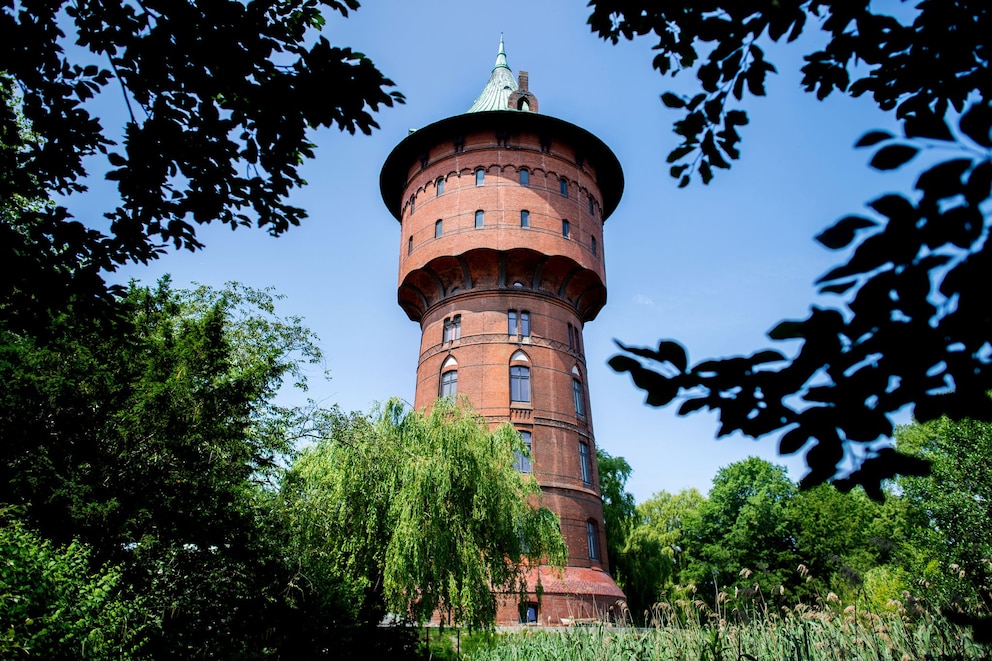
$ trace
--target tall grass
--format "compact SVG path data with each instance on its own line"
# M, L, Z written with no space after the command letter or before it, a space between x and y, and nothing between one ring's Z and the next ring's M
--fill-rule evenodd
M990 649L974 642L968 629L953 625L938 615L922 612L911 614L900 608L881 614L860 610L853 605L845 607L835 599L813 607L802 605L777 612L757 611L730 619L718 617L701 601L685 600L655 605L651 627L606 626L566 629L534 629L500 635L491 646L475 650L464 657L473 661L541 661L557 659L571 661L657 660L672 661L744 661L774 659L797 661L943 661L990 658Z

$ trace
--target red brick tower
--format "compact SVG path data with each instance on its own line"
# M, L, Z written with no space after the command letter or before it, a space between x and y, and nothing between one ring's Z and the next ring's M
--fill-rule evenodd
M582 334L583 324L594 319L606 301L603 224L617 206L623 190L623 174L616 156L600 139L572 124L537 112L537 98L529 91L527 73L520 72L519 85L507 65L501 37L497 61L487 85L469 111L412 132L387 157L380 180L384 203L401 224L398 303L423 328L414 407L428 408L439 395L464 394L492 425L510 421L530 444L533 460L520 459L520 469L532 471L541 487L545 504L558 512L570 554L564 575L539 568L545 593L538 612L536 600L519 610L516 595L502 599L498 623L517 623L522 618L557 625L562 619L600 617L623 596L609 574Z

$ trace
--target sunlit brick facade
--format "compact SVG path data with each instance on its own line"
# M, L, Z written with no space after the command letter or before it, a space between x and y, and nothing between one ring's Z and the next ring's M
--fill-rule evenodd
M567 569L560 575L546 568L532 571L531 586L539 570L545 593L538 609L530 603L530 617L541 624L605 616L623 595L609 574L582 330L606 303L603 224L618 204L623 188L622 170L613 152L595 136L574 125L536 112L537 100L529 90L525 71L518 82L508 70L502 43L490 81L469 113L448 118L411 133L390 153L380 177L384 203L401 224L398 300L410 319L421 324L422 333L415 400L417 409L429 407L440 394L466 395L476 410L494 425L509 421L531 442L533 463L522 462L520 468L532 471L543 491L543 503L559 514L569 551ZM500 625L520 622L517 595L501 598Z

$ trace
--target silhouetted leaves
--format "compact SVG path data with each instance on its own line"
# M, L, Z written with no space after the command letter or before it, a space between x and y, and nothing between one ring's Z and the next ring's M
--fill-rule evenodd
M891 170L899 167L907 162L917 155L919 149L911 146L898 144L884 147L877 152L871 159L869 164L874 168L880 170Z
M147 262L161 255L168 244L193 251L201 248L195 225L217 222L235 227L255 225L277 236L303 220L305 211L286 202L291 190L304 184L298 168L313 155L310 130L333 125L351 133L370 133L377 125L371 113L404 99L363 54L335 46L315 34L324 23L321 8L347 14L358 2L296 0L220 1L204 3L179 2L153 8L141 2L105 3L33 3L30 9L5 4L0 20L5 75L0 80L0 200L4 200L3 263L19 275L0 287L0 307L8 321L16 315L22 325L64 307L67 293L79 294L79 302L108 295L101 275L127 262ZM86 167L100 167L100 154L106 154L107 179L116 183L120 198L106 203L110 231L65 231L74 221L61 203L49 202L54 195L85 191ZM95 94L111 84L131 115L124 127L105 126L89 106ZM78 63L83 60L103 61L109 68ZM63 48L61 41L76 42L72 49ZM113 145L117 135L124 135L123 145ZM92 228L104 219L87 219Z
M892 134L886 131L881 131L875 130L865 134L853 145L857 148L861 148L871 146L894 137Z
M973 104L961 118L959 125L961 131L977 144L986 148L992 148L992 108L987 102Z
M880 129L863 133L854 147L875 149L869 166L887 172L904 166L926 149L938 157L922 167L912 194L886 193L867 204L872 216L848 214L815 237L830 250L849 250L847 259L819 278L820 291L844 296L838 309L814 308L806 319L781 321L768 332L770 340L798 343L791 357L764 362L764 353L703 361L672 375L672 363L655 352L625 349L627 361L610 360L616 370L629 372L653 403L681 399L680 415L707 408L719 416L718 436L738 431L753 438L785 430L779 441L782 453L807 448L804 488L843 476L845 488L861 483L873 497L881 494L879 483L895 474L920 474L923 466L888 450L855 451L893 434L892 416L907 408L923 421L940 417L992 419L992 351L992 317L988 312L987 282L992 281L992 249L988 213L992 191L992 89L988 72L992 11L983 0L943 3L926 0L902 17L874 13L871 3L710 2L705 8L690 0L667 2L592 0L592 30L610 41L651 33L657 40L655 64L661 73L693 70L701 90L683 107L670 97L665 105L684 111L674 128L681 142L670 153L671 173L685 187L694 172L705 184L740 156L737 127L747 123L743 110L727 108L727 99L764 95L766 74L776 69L763 58L767 40L796 39L812 16L828 37L821 49L804 56L803 86L822 99L836 90L855 96L869 95L882 110L893 112L905 138ZM856 460L850 476L836 473L846 455ZM953 116L958 115L956 132L950 127Z
M860 216L847 216L839 221L831 227L817 235L816 240L823 245L828 248L836 250L847 247L854 239L858 230L877 226L875 222Z

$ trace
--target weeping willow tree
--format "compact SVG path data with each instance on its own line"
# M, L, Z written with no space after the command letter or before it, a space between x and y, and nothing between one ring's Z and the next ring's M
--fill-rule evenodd
M302 570L335 575L360 597L363 621L377 622L386 611L422 622L439 610L450 615L453 622L473 626L489 626L496 620L496 594L524 591L526 566L541 562L563 566L567 552L556 515L540 504L540 490L532 475L520 473L514 467L516 453L527 453L519 434L508 424L493 430L464 403L445 398L438 400L428 414L410 410L394 399L367 415L328 413L327 433L313 446L302 452L288 473L283 492L295 542L310 565Z

